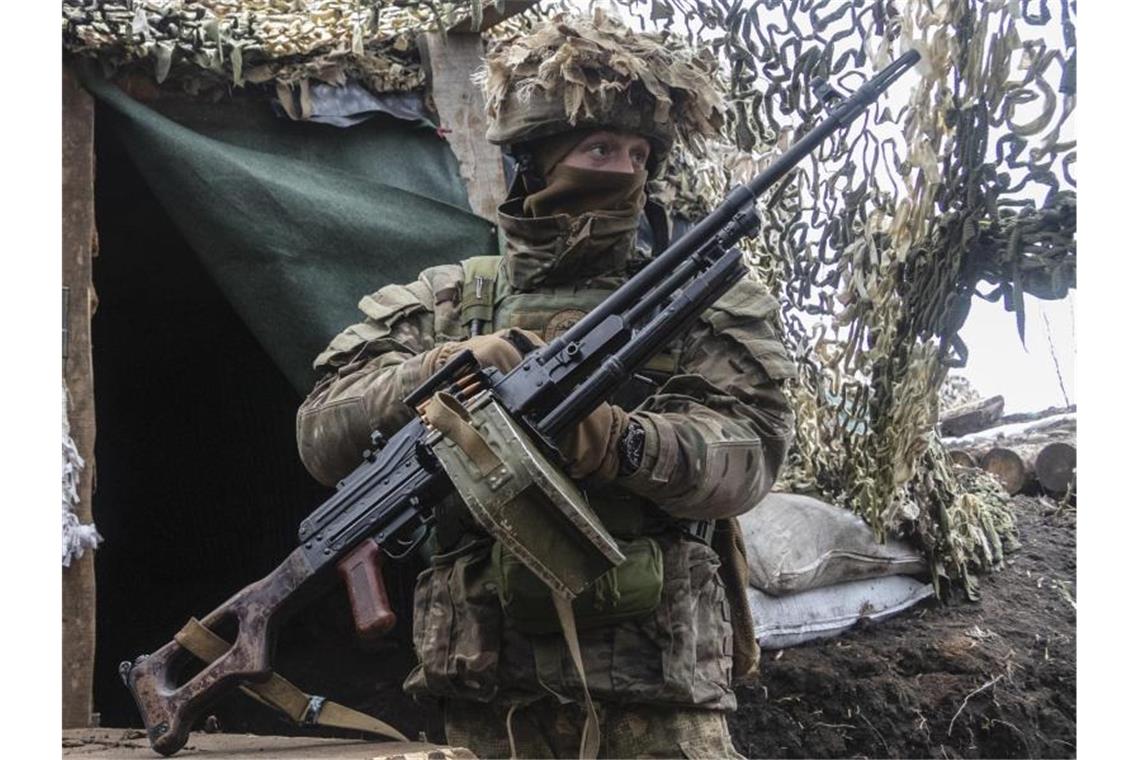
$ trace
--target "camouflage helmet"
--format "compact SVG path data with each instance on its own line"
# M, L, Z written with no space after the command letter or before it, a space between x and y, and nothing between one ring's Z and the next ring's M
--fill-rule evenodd
M658 165L675 143L682 142L700 154L704 141L717 135L724 121L724 105L714 57L706 49L698 55L667 35L635 32L597 8L592 16L558 14L526 33L493 43L476 78L483 86L489 123L486 138L495 145L514 145L565 132L587 128L612 128L640 133L650 141Z

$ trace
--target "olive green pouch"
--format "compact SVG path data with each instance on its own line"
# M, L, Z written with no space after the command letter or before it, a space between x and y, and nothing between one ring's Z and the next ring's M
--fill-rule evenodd
M578 631L644 617L652 613L660 604L663 585L663 565L661 548L653 538L641 537L628 541L618 541L626 560L606 572L571 602ZM561 630L549 587L497 541L492 549L492 573L496 581L504 614L521 633L532 634L556 633Z
M483 391L465 404L448 392L438 392L424 407L424 416L436 430L427 441L477 524L542 580L548 594L555 593L568 601L587 590L593 582L626 559L617 544L574 483L557 467L552 465L524 431L488 391Z

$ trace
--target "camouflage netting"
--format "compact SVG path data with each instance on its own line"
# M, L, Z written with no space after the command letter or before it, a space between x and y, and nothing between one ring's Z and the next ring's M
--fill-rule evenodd
M404 91L424 86L424 77L415 43L418 33L449 28L472 15L477 26L482 15L482 5L472 0L424 3L389 0L363 2L356 0L63 0L63 37L65 51L99 59L106 67L149 70L160 84L169 79L195 93L207 88L220 92L219 86L269 83L306 89L311 81L339 85L351 79L376 92Z
M764 0L750 3L628 0L626 10L646 24L671 29L692 41L705 41L718 51L730 81L730 146L723 147L721 162L682 157L672 192L682 213L697 214L728 185L746 178L813 125L820 108L806 84L819 75L843 91L853 89L870 74L911 46L923 52L923 62L846 134L832 140L763 203L764 233L749 252L759 276L784 295L784 323L802 373L791 389L798 415L796 447L781 486L818 492L859 512L880 534L912 535L927 549L941 573L975 594L972 572L1000 566L1005 551L1017 544L1005 494L986 477L953 473L934 431L940 388L949 368L965 364L968 349L958 336L975 294L1004 302L1024 336L1024 294L1060 299L1075 285L1075 142L1071 120L1075 104L1075 3L1065 0L1058 7L1024 0L898 0L891 2Z
M907 47L920 48L925 60L845 134L832 139L762 203L763 234L747 251L758 275L783 296L784 328L802 372L790 389L797 411L797 442L781 486L816 492L857 511L881 534L911 535L925 547L943 574L973 593L972 572L999 566L1016 533L1004 496L989 479L952 473L934 431L940 389L949 368L965 364L968 349L958 337L974 295L1003 301L1024 335L1024 294L1057 299L1075 285L1075 1L1007 0L621 0L616 10L641 29L671 32L687 43L708 45L728 82L727 142L680 154L656 192L679 216L696 217L734 183L753 175L818 119L819 107L807 84L817 75L846 92ZM302 95L309 79L333 83L354 79L375 92L421 87L414 34L482 15L478 2L409 3L338 0L222 2L64 0L64 48L99 59L108 67L139 66L191 88L273 81ZM583 3L546 2L491 29L490 37L507 37L559 11L582 10Z

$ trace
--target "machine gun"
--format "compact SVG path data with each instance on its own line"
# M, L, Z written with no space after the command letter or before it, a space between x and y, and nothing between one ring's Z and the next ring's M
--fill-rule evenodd
M556 340L544 346L530 347L520 364L507 373L480 367L469 350L460 352L404 401L420 414L387 440L377 431L363 461L299 527L298 545L272 573L243 589L200 620L213 640L214 659L182 684L177 679L193 658L180 636L155 652L121 664L120 673L136 700L153 749L168 756L186 743L192 725L211 701L229 689L270 679L272 629L340 572L347 583L359 630L375 637L390 629L396 620L388 605L379 560L382 553L395 561L407 556L426 538L433 521L433 505L455 490L455 463L440 413L468 428L475 410L489 409L545 456L557 460L558 435L579 423L647 361L678 336L747 272L736 242L756 232L760 224L755 205L759 197L834 132L851 124L885 89L920 58L910 50L844 99L819 79L812 84L828 115L757 177L733 189L715 209ZM585 536L580 563L560 573L542 565L524 540L506 540L503 545L538 573L556 593L570 599L624 557L586 506L570 515L573 526ZM507 465L483 442L484 458L480 465L493 482L511 479ZM495 517L478 511L470 494L460 492L482 524ZM235 631L232 642L217 639Z

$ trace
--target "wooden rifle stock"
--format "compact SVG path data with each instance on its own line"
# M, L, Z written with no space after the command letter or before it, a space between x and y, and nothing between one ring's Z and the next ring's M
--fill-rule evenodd
M181 634L155 652L120 666L120 673L134 697L145 724L151 746L162 755L172 755L184 746L192 726L204 710L216 697L242 683L263 681L272 674L270 659L273 627L278 623L287 604L295 601L297 592L313 577L313 569L300 549L295 549L276 569L260 580L244 588L201 620L202 625L219 634L236 624L237 630L233 643L225 654L182 683L177 680L194 659L180 640Z

